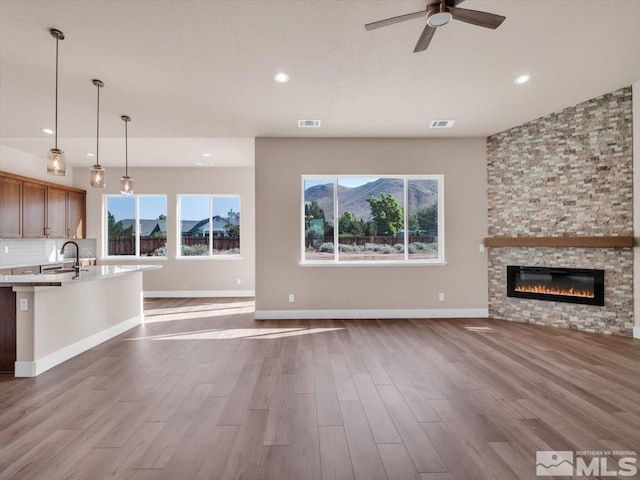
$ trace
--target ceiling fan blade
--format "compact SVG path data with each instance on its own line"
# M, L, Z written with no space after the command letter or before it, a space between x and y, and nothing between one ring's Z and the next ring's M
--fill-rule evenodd
M446 0L446 2L447 6L451 7L455 7L460 4L466 0Z
M430 25L426 25L414 49L414 53L426 50L430 43L435 33L436 29L435 27L431 27Z
M487 28L495 29L500 26L507 17L486 12L464 9L455 7L450 10L453 18L460 21Z
M364 25L366 30L371 30L379 28L412 19L421 17L426 15L427 11L423 10L421 11L412 13L398 16L375 22Z

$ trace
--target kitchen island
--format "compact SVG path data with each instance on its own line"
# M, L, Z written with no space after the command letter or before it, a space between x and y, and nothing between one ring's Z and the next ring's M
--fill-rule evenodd
M162 267L157 265L102 265L82 268L78 277L74 272L30 275L0 275L0 286L6 294L9 289L15 294L15 328L16 350L15 377L33 377L141 323L143 319L143 272ZM3 322L8 321L10 312L2 312Z

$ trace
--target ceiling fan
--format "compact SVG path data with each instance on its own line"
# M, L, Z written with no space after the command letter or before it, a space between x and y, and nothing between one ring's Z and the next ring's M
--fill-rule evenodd
M430 0L425 10L398 16L364 25L366 30L371 30L398 23L408 20L425 16L427 17L427 23L414 49L414 53L426 50L430 43L437 28L446 25L453 19L479 26L487 28L495 29L500 26L506 17L486 12L459 8L457 6L465 0Z

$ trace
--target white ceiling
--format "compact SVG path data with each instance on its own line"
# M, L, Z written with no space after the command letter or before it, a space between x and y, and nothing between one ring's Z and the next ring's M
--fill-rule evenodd
M101 156L106 166L124 164L122 113L133 117L129 127L131 159L135 166L192 166L197 162L225 165L245 165L253 163L253 138L262 136L381 137L414 137L487 136L640 80L640 0L466 0L462 7L502 14L508 19L495 31L455 21L439 29L426 53L411 53L426 21L422 18L367 32L363 24L423 9L428 0L220 0L216 1L140 0L132 1L0 0L0 140L3 145L42 155L54 142L39 129L53 125L55 40L48 33L50 27L60 28L67 37L60 44L60 76L59 143L73 166L91 164L84 154L95 150L95 88L90 81L96 77L106 83L101 95ZM433 119L456 119L453 130L429 130ZM297 119L322 119L321 129L298 129ZM285 70L292 79L286 86L274 83L273 74ZM516 87L513 79L522 72L532 73L531 83ZM211 159L200 156L211 152Z

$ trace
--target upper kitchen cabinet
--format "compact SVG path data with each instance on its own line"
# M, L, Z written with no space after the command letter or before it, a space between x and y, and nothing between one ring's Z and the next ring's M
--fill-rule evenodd
M17 238L22 237L22 181L12 178L0 176L0 238Z
M33 183L29 181L23 181L22 235L23 238L41 238L46 237L46 209L47 187L40 183Z
M6 173L0 171L0 199L2 203L0 209L0 238L67 238L78 239L85 238L86 226L86 191L54 184L38 180Z
M45 233L47 237L56 238L68 238L67 221L67 191L63 189L55 187L47 187L47 223Z
M80 239L85 238L86 234L86 193L75 191L67 191L67 238Z

